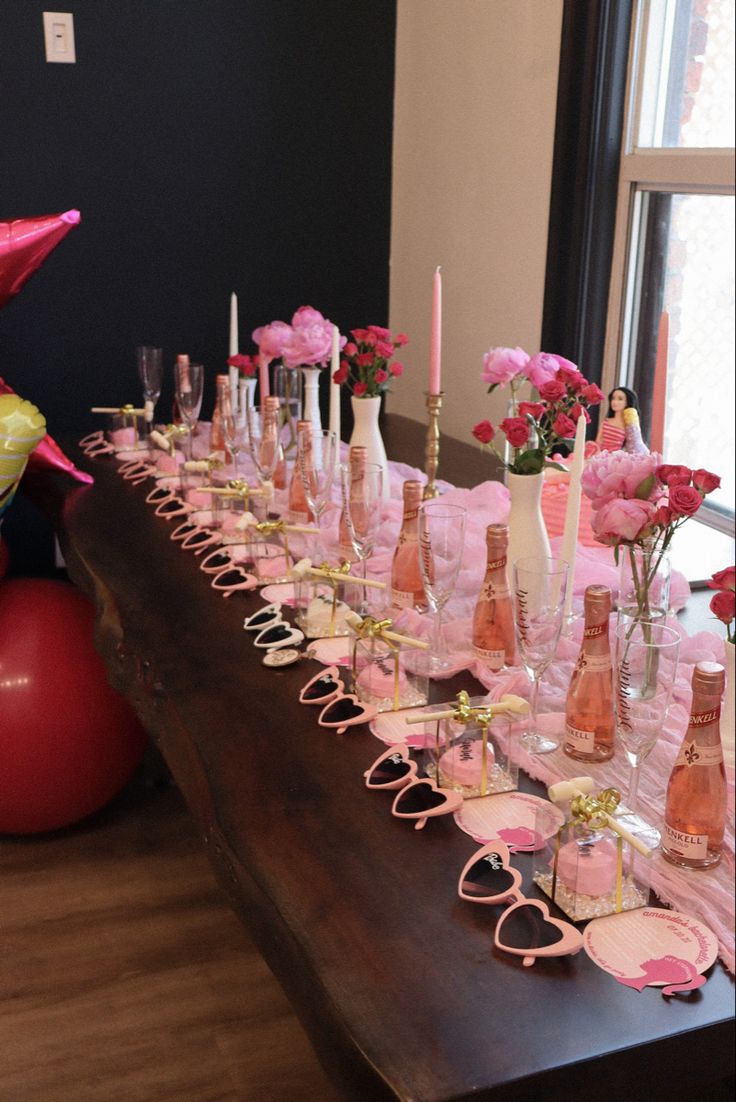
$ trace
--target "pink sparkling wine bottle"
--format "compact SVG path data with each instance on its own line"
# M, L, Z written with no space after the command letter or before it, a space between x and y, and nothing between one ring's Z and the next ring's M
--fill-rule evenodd
M694 668L692 682L693 695L689 724L668 782L666 797L662 848L664 856L671 863L688 869L702 869L712 867L720 861L726 814L726 783L720 734L721 699L725 685L725 672L722 666L709 662L700 662Z
M566 707L566 728L564 752L573 759L586 762L598 762L608 760L613 756L615 726L613 704L612 666L609 637L609 620L612 602L610 588L600 585L591 585L586 588L584 600L585 622L582 644L567 694Z
M404 508L402 524L396 549L393 557L391 579L391 603L393 608L414 608L420 611L426 611L427 603L423 585L419 561L419 544L418 517L423 491L422 484L417 480L406 480L403 484L403 496Z
M293 465L288 495L288 518L291 523L303 525L314 524L314 517L306 498L298 460ZM297 438L302 430L309 430L313 428L312 421L298 420L296 424ZM311 449L305 452L305 464L308 471L310 468Z
M475 655L482 660L489 669L496 671L515 663L515 639L513 606L507 576L508 526L503 524L491 524L486 528L487 562L485 577L474 611L472 641Z

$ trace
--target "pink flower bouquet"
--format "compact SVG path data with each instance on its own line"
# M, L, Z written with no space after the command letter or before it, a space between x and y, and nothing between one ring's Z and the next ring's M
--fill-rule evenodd
M710 603L710 610L716 618L726 625L727 638L730 643L734 643L736 636L734 625L736 618L736 567L731 566L713 574L707 585L717 591L713 596Z
M513 450L513 457L507 468L513 474L537 474L547 467L566 469L550 458L562 443L574 437L578 420L581 416L590 421L588 408L601 402L604 396L597 385L589 383L570 361L560 356L542 352L532 357L518 348L492 348L484 356L482 377L490 393L500 386L509 384L511 390L514 415L503 420L497 429L487 420L479 422L472 430L473 436L506 466L495 446L500 430ZM539 392L539 401L517 401L518 390L526 383L531 383Z
M259 349L259 356L268 363L279 360L288 368L315 366L323 368L329 362L332 353L333 323L324 317L320 311L310 306L302 306L294 313L290 325L278 320L254 330L252 337ZM340 347L344 346L346 338L340 337Z
M401 362L393 360L396 349L408 344L408 338L403 334L392 335L389 329L370 324L366 329L355 329L351 331L352 340L344 345L339 369L333 374L333 381L347 387L355 397L362 398L377 397L388 391L391 380L402 375L405 368Z

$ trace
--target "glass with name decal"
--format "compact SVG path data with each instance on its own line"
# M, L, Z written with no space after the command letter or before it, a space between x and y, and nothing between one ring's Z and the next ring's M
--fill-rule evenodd
M428 675L450 668L451 662L447 654L443 632L442 617L443 610L455 588L463 554L466 514L466 510L463 506L437 501L423 503L419 512L420 570L426 598L433 615L433 635L432 646L425 659Z
M584 599L585 622L581 647L567 694L564 753L573 759L585 762L605 761L613 757L615 725L613 707L612 663L609 638L609 621L612 605L612 594L608 586L592 585L586 588Z
M538 730L538 698L540 681L555 655L559 641L564 617L564 608L568 576L568 565L565 561L543 556L517 558L514 564L514 609L517 644L521 662L531 682L530 714L528 730L521 736L521 745L528 753L539 754L548 753L558 748L558 741L541 735Z
M614 669L614 702L617 739L624 750L631 768L629 788L626 805L619 808L617 817L628 830L653 850L660 844L660 832L637 813L639 780L641 766L659 738L669 713L679 658L680 637L676 631L662 624L643 621L622 621L616 627L616 649Z
M382 520L383 490L384 469L381 465L366 462L367 448L351 448L349 463L340 467L342 502L342 512L340 520L340 554L346 561L357 560L360 564L360 574L365 581L367 574L367 561L372 553ZM368 590L365 584L362 589L359 611L363 616L369 611ZM349 543L351 553L345 555L345 538Z
M187 427L186 450L187 459L191 461L192 455L193 439L202 404L203 392L204 369L202 364L190 362L188 357L179 356L175 365L175 383L176 401L179 412Z
M725 671L722 666L709 662L700 662L695 666L692 679L693 694L689 724L667 785L662 846L663 854L670 863L689 869L703 869L717 865L721 858L726 812L727 791L720 732L721 699L725 685Z

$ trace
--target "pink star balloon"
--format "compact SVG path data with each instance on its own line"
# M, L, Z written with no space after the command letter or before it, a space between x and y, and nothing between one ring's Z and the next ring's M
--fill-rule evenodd
M21 289L30 276L39 268L48 255L73 227L79 223L81 217L79 210L70 210L61 214L19 219L7 222L0 222L0 308Z

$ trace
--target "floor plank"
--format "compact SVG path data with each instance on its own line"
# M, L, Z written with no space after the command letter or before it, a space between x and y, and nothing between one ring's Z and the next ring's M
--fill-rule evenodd
M86 823L52 835L3 839L0 845L0 1096L3 1102L263 1102L338 1102L285 996L217 887L192 821L175 787L150 785L150 773L143 769L114 803Z

